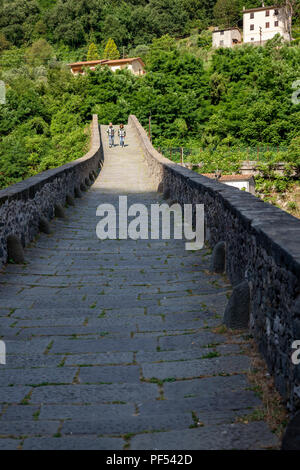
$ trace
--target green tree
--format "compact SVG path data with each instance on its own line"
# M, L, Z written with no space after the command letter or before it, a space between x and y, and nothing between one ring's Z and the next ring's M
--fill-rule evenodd
M33 37L37 38L41 37L45 37L47 32L47 29L45 23L41 20L40 20L35 24L33 33Z
M104 56L104 59L111 59L109 60L118 59L120 56L120 54L116 45L113 39L111 38L110 38L107 43L105 48L103 56Z
M45 64L54 56L54 53L52 48L50 44L44 39L40 39L35 42L32 45L26 52L26 59L30 65L34 65L35 66Z
M62 42L73 47L77 47L86 43L86 39L90 36L91 31L94 31L97 41L102 39L100 34L101 28L101 24L103 20L103 2L99 2L99 0L57 0L56 4L51 9L46 11L44 17L49 33L49 39L54 42Z
M88 53L87 56L87 60L90 61L95 60L99 60L100 58L98 52L97 46L93 43L91 43L89 47Z
M1 31L5 36L8 41L15 45L21 46L20 45L31 39L35 23L39 20L40 11L38 3L34 0L4 0L2 6L0 5L0 27Z
M142 44L139 45L137 45L134 49L130 50L130 57L141 57L143 61L144 60L146 59L148 52L149 54L150 47L146 45Z
M176 43L175 39L170 36L169 34L166 34L162 36L163 37L153 39L150 49L147 55L147 64L152 65L156 64L159 58L163 52L168 52L175 51L176 49Z
M4 50L9 48L10 47L10 43L6 40L5 35L2 33L0 33L0 53Z

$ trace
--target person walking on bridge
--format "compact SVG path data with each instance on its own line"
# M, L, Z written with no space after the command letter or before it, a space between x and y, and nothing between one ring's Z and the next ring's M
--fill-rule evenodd
M125 139L126 133L123 123L122 125L121 123L118 131L118 133L120 140L120 145L123 149L125 143Z
M109 126L107 130L107 132L109 139L109 148L114 147L114 137L115 131L113 127L113 125L110 121Z

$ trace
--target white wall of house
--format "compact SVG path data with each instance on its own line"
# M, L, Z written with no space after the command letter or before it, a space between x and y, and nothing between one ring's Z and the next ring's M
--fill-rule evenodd
M108 65L109 68L113 71L120 70L122 68L129 68L127 69L131 70L131 64L127 64L122 66L120 64L118 65Z
M260 43L260 41L264 42L272 38L279 33L285 40L289 40L287 21L283 9L277 8L278 9L272 8L269 9L264 8L250 12L248 11L243 13L243 43ZM261 36L260 33L260 27L261 29Z
M243 187L248 192L250 192L250 184L248 180L244 180L246 181L223 181L221 182L227 185L235 187L241 190Z
M221 30L213 31L212 38L213 47L217 48L220 47L233 47L234 43L234 39L237 42L241 42L241 34L239 30L237 29L231 29L229 30Z
M142 64L137 60L129 63L128 63L113 65L108 65L111 70L114 71L122 69L126 69L130 70L133 74L140 75L142 75L144 70Z
M133 74L137 75L141 75L145 74L144 67L140 61L141 60L134 60L134 61L112 64L107 64L103 63L102 66L108 65L107 66L113 71L114 71L122 69L126 69L130 70ZM75 75L76 75L80 73L85 74L83 70L83 66L74 64L71 68L71 72ZM90 69L91 70L95 70L95 69L97 65L87 65Z
M137 75L142 75L144 71L144 67L142 65L139 60L136 60L132 62L132 72Z

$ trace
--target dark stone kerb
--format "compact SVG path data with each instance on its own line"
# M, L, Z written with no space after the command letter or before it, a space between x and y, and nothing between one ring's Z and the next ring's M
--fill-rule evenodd
M18 237L24 246L32 240L40 229L40 220L50 220L55 214L55 207L60 206L65 206L67 195L74 195L74 189L82 183L93 172L97 173L99 161L103 160L103 150L99 128L97 115L93 115L91 127L91 139L90 150L81 158L54 169L48 170L18 183L0 191L0 266L7 261L7 240L10 235L14 235Z
M300 221L282 210L260 200L253 195L197 174L170 161L154 149L145 131L135 116L129 116L129 122L133 127L139 139L152 177L160 190L166 191L170 199L183 203L194 203L204 204L205 212L205 223L209 237L209 242L212 248L222 241L226 244L225 263L226 273L234 286L238 286L242 283L248 283L250 292L249 313L249 325L275 379L276 386L286 401L290 410L300 409L300 366L294 366L291 361L291 343L299 338L295 337L295 330L300 332L300 328L294 326L300 324L298 311L295 307L296 300L300 294Z

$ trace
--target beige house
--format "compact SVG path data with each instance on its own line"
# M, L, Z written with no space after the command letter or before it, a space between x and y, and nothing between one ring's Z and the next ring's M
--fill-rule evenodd
M71 71L74 75L81 74L85 74L85 68L89 68L90 70L94 70L98 66L107 66L113 71L119 70L126 69L130 70L133 74L139 76L145 74L145 65L140 57L135 58L130 58L111 60L104 59L100 60L89 61L77 62L69 64L67 65L70 67Z
M243 43L262 44L271 39L278 33L286 40L290 40L291 22L292 21L291 16L287 14L284 7L275 7L277 6L267 7L263 6L259 8L243 9Z
M225 47L233 47L233 46L242 42L242 38L241 31L236 27L232 27L234 28L220 29L217 28L213 31L212 36L212 44L214 48Z

